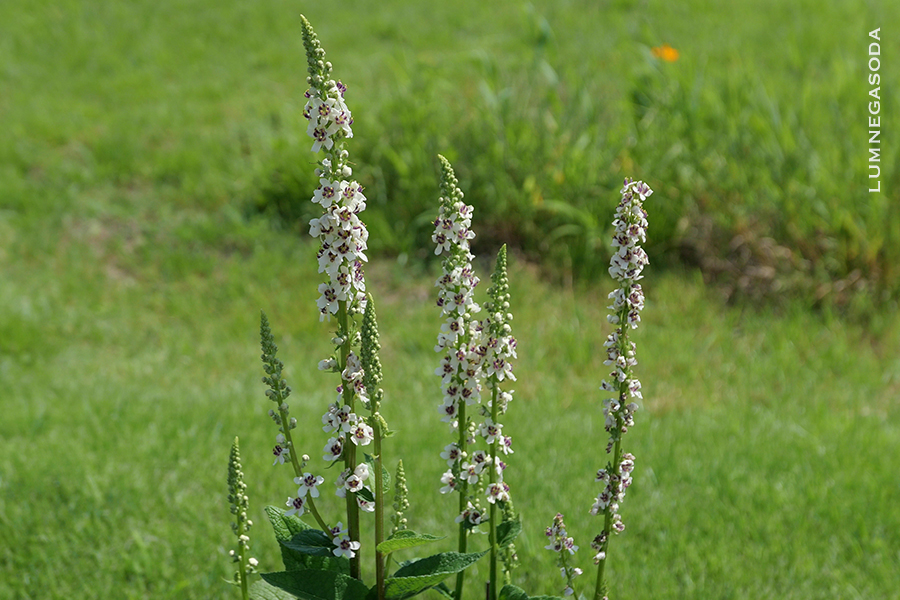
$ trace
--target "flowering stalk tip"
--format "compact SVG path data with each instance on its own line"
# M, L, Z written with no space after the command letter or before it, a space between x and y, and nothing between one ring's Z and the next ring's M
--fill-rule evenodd
M237 550L231 550L230 555L238 567L234 575L234 583L240 586L244 600L249 598L247 575L254 572L259 561L249 556L249 531L253 523L248 517L249 507L249 499L246 492L239 448L239 441L236 436L231 447L228 470L228 483L229 491L228 500L231 507L231 512L235 517L235 521L232 525L232 530L237 538Z

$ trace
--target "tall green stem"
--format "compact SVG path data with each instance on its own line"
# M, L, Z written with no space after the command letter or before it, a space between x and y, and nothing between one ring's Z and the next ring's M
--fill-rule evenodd
M242 596L242 600L249 600L249 594L247 577L247 573L245 568L246 562L245 549L242 544L239 549L239 561L240 569L239 573Z
M489 513L489 526L490 560L489 583L487 593L487 600L495 600L497 595L497 584L498 580L497 573L499 547L497 537L497 506L496 501L490 504ZM499 386L496 377L492 377L491 414L492 422L497 424L499 416L498 398ZM489 485L496 483L496 464L499 441L496 435L491 445L491 451L492 463L489 467Z
M458 422L459 436L458 443L460 456L467 456L468 430L466 412L466 402L461 400L458 412ZM462 471L458 482L459 502L459 514L461 514L467 509L468 487L468 480L464 477ZM468 532L466 522L464 518L459 525L458 553L465 553L467 549L467 538ZM465 569L457 574L455 600L461 600L464 582Z
M376 557L376 580L378 600L384 600L385 570L385 557L382 552L377 550L377 546L384 541L384 495L382 449L381 445L382 439L381 415L374 412L373 417L375 464L375 483L377 487L375 495L375 535ZM374 398L373 400L373 411L377 409Z
M604 555L603 559L599 561L597 579L594 596L594 600L604 600L604 577L609 545L612 535L612 506L615 499L611 499L604 511L604 532L606 537L601 549ZM613 458L610 464L609 477L620 477L621 447L621 429L624 424L621 415L617 413L615 417L617 430L613 451ZM626 327L628 310L627 305L618 312L620 333L619 338L619 347L621 355L625 356L630 347ZM628 377L618 385L619 405L624 406L628 392Z
M351 349L352 340L350 330L350 320L347 301L340 301L337 315L342 341L339 350L339 368L342 373L346 369ZM347 519L348 533L351 541L360 542L359 506L354 492L349 492L346 496ZM345 468L352 472L356 466L356 446L347 436L343 445ZM351 413L355 412L355 394L353 388L342 380L342 396L344 404L349 407ZM357 579L361 579L361 553L359 549L350 560L350 576Z

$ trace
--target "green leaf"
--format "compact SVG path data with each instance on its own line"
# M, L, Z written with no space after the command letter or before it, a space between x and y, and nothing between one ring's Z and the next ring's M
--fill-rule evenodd
M382 493L387 495L392 491L391 484L391 476L388 470L383 468L382 471ZM376 471L375 468L375 460L373 456L364 453L365 461L369 465L370 478L374 479ZM368 501L375 501L373 500L367 500Z
M453 600L454 598L454 592L447 586L445 582L443 582L438 585L432 588L435 591L446 598Z
M349 560L344 557L334 557L331 552L314 554L301 549L310 538L300 538L295 545L294 537L309 531L324 535L324 533L311 527L294 515L285 515L281 509L268 505L265 509L278 541L281 548L282 560L286 571L293 571L310 569L334 571L349 575ZM328 543L329 548L333 545L329 538ZM306 534L315 536L317 534Z
M385 581L385 599L390 600L404 600L437 585L449 576L463 570L485 555L487 551L482 552L464 554L453 552L442 553L406 564Z
M517 519L516 520L504 521L497 526L497 530L498 544L501 548L510 545L518 536L522 530L521 520Z
M279 588L272 586L263 580L259 580L249 587L249 596L251 600L297 600L295 596Z
M289 540L281 540L280 543L285 547L305 555L316 556L333 556L334 544L329 536L320 530L312 529L299 532Z
M276 538L279 542L285 540L290 540L295 534L312 528L295 515L285 515L283 510L273 506L266 506L265 510L275 533Z
M305 570L265 573L261 575L266 582L297 597L307 600L364 600L369 590L362 582L347 575L333 571L313 570Z
M382 467L382 492L386 497L392 490L392 484L391 475L388 469Z
M501 589L497 600L528 600L528 596L526 592L520 588L510 584L506 584Z
M392 535L386 540L377 546L376 550L383 553L389 553L398 550L417 546L444 539L446 536L436 536L428 534L418 534L410 530L400 530Z
M373 492L369 489L364 487L356 492L357 496L358 496L367 502L374 502L375 498Z
M508 584L502 587L497 600L562 600L564 599L554 596L539 596L529 597L525 591L518 587L510 584Z

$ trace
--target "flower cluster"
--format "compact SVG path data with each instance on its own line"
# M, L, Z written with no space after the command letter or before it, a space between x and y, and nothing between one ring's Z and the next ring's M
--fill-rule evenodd
M472 206L466 205L451 166L443 156L439 156L442 168L440 209L432 239L436 245L435 254L444 254L441 276L435 284L439 289L437 304L441 309L444 321L434 350L444 355L434 374L441 377L442 401L439 407L443 421L459 432L458 441L446 447L442 455L450 468L442 476L442 493L469 491L467 486L477 484L482 472L492 465L491 457L484 453L469 458L467 448L476 435L476 427L466 415L466 407L479 403L482 389L482 368L488 349L483 343L482 324L473 317L482 309L474 300L474 290L479 281L472 267L473 256L470 251L469 242L475 235L471 228ZM477 526L482 520L483 511L465 498L461 500L457 522L463 522L468 526Z
M551 526L547 528L545 533L550 542L544 549L555 551L558 555L558 565L560 569L562 577L566 580L566 585L564 589L564 596L574 595L573 580L583 573L580 568L569 566L568 561L569 556L573 555L579 548L574 542L573 538L568 536L562 514L558 513L555 517Z
M350 312L362 312L365 305L365 279L362 267L367 260L366 254L368 231L358 215L366 208L366 199L358 182L348 179L353 175L348 160L348 153L343 147L343 140L352 137L352 117L344 101L345 86L331 78L332 64L324 60L324 51L305 17L302 21L303 42L307 52L309 73L304 115L309 121L307 132L314 140L312 151L317 152L324 148L327 154L316 171L320 183L311 200L325 211L321 217L312 219L309 224L309 234L321 242L318 254L319 272L328 274L329 280L318 286L320 296L317 302L321 321L336 314L343 303Z
M437 302L445 319L435 347L435 352L443 352L444 356L436 374L442 378L443 401L440 406L443 421L457 428L460 403L471 405L479 402L481 390L480 372L486 349L480 345L482 327L472 316L481 310L473 295L479 281L471 265L473 257L469 249L469 242L475 235L470 229L473 207L465 204L449 162L441 156L443 170L441 206L432 238L436 245L435 255L445 254L441 276L435 284L439 289Z
M623 435L634 425L634 414L638 407L634 400L642 399L641 383L633 374L633 367L637 364L635 344L629 338L628 332L638 327L644 303L643 290L638 282L642 277L642 271L649 261L641 245L646 241L647 216L642 204L653 192L645 183L626 179L613 224L615 231L612 244L615 250L610 262L609 273L620 286L608 295L612 302L608 319L616 328L607 338L604 344L607 356L604 364L612 369L608 378L602 381L601 389L616 395L603 401L604 427L609 436L606 448L606 453L612 455L605 467L598 470L595 479L602 487L589 513L604 516L604 527L592 543L595 563L600 564L606 559L610 533L623 531L624 527L618 509L632 480L635 456L622 450L621 443Z
M502 433L503 426L498 417L505 414L514 392L501 390L501 383L505 381L516 381L511 360L517 358L516 345L509 322L514 318L510 311L510 298L507 271L507 251L504 245L498 254L495 271L492 275L492 286L488 289L489 302L485 303L486 315L481 325L486 339L483 373L491 390L491 401L481 408L484 419L478 431L492 450L487 459L495 464L495 474L487 488L487 499L491 504L510 501L509 487L503 480L503 473L506 467L499 454L507 455L513 453L511 437Z
M370 471L368 463L359 463L354 470L345 469L338 477L335 483L337 497L346 498L348 492L356 494L356 500L358 505L363 511L368 512L374 511L374 505L371 501L367 501L362 495L358 494L366 489L371 498L372 491L371 487L366 483L370 478Z

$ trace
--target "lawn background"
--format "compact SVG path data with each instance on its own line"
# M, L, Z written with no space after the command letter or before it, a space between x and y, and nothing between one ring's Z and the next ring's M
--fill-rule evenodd
M611 575L616 598L893 598L900 569L900 491L895 474L900 447L900 323L885 266L898 250L896 184L879 197L865 194L866 32L900 20L889 4L740 2L727 12L697 3L565 2L538 4L347 2L306 6L300 2L218 3L198 0L179 4L46 2L0 4L0 390L0 598L235 598L227 584L229 537L225 476L230 440L240 434L255 522L252 548L266 570L278 569L278 551L266 527L262 506L282 503L292 487L268 459L275 431L266 418L257 335L260 308L270 316L293 388L292 413L313 423L306 451L314 457L325 441L316 426L335 382L314 368L328 350L329 329L316 319L314 248L268 209L313 169L301 116L305 66L296 15L306 13L345 83L357 126L350 148L371 196L372 244L384 251L367 272L381 315L387 419L399 432L387 448L389 463L403 457L412 488L411 527L431 533L448 532L450 502L436 493L443 464L437 455L450 436L436 413L434 265L422 261L416 245L437 203L435 151L452 158L475 209L483 280L491 252L504 240L520 246L511 274L520 375L507 426L516 443L507 474L527 528L519 542L522 567L514 577L533 594L559 592L560 582L541 532L561 510L584 549L595 532L588 516L603 440L599 409L607 282L584 259L607 252L605 236L619 180L627 174L646 179L657 191L647 206L657 244L645 285L649 302L637 340L646 400L628 444L637 457L636 480L622 509L628 531L613 541ZM711 215L721 215L723 236L758 231L793 180L800 183L777 244L794 250L824 222L824 250L804 254L815 287L858 270L886 282L886 297L860 321L845 320L841 306L811 302L802 285L793 299L727 306L721 300L736 284L708 287L682 251L685 232ZM699 137L688 144L680 119L655 118L660 134L633 121L633 91L647 71L649 47L665 42L680 50L681 75L667 75L650 104L683 115L725 114L696 124ZM795 113L774 135L772 111L758 120L761 90ZM884 76L897 85L896 43L884 28ZM527 261L554 240L534 224L552 224L560 252L539 266ZM564 199L577 211L545 213L534 207ZM555 73L579 93L549 95ZM885 101L885 122L900 122L897 103ZM721 147L708 134L721 123L730 124ZM885 160L885 182L897 182L896 162ZM703 89L691 114L682 93ZM896 157L896 148L885 125L885 156ZM711 235L708 254L727 250Z

